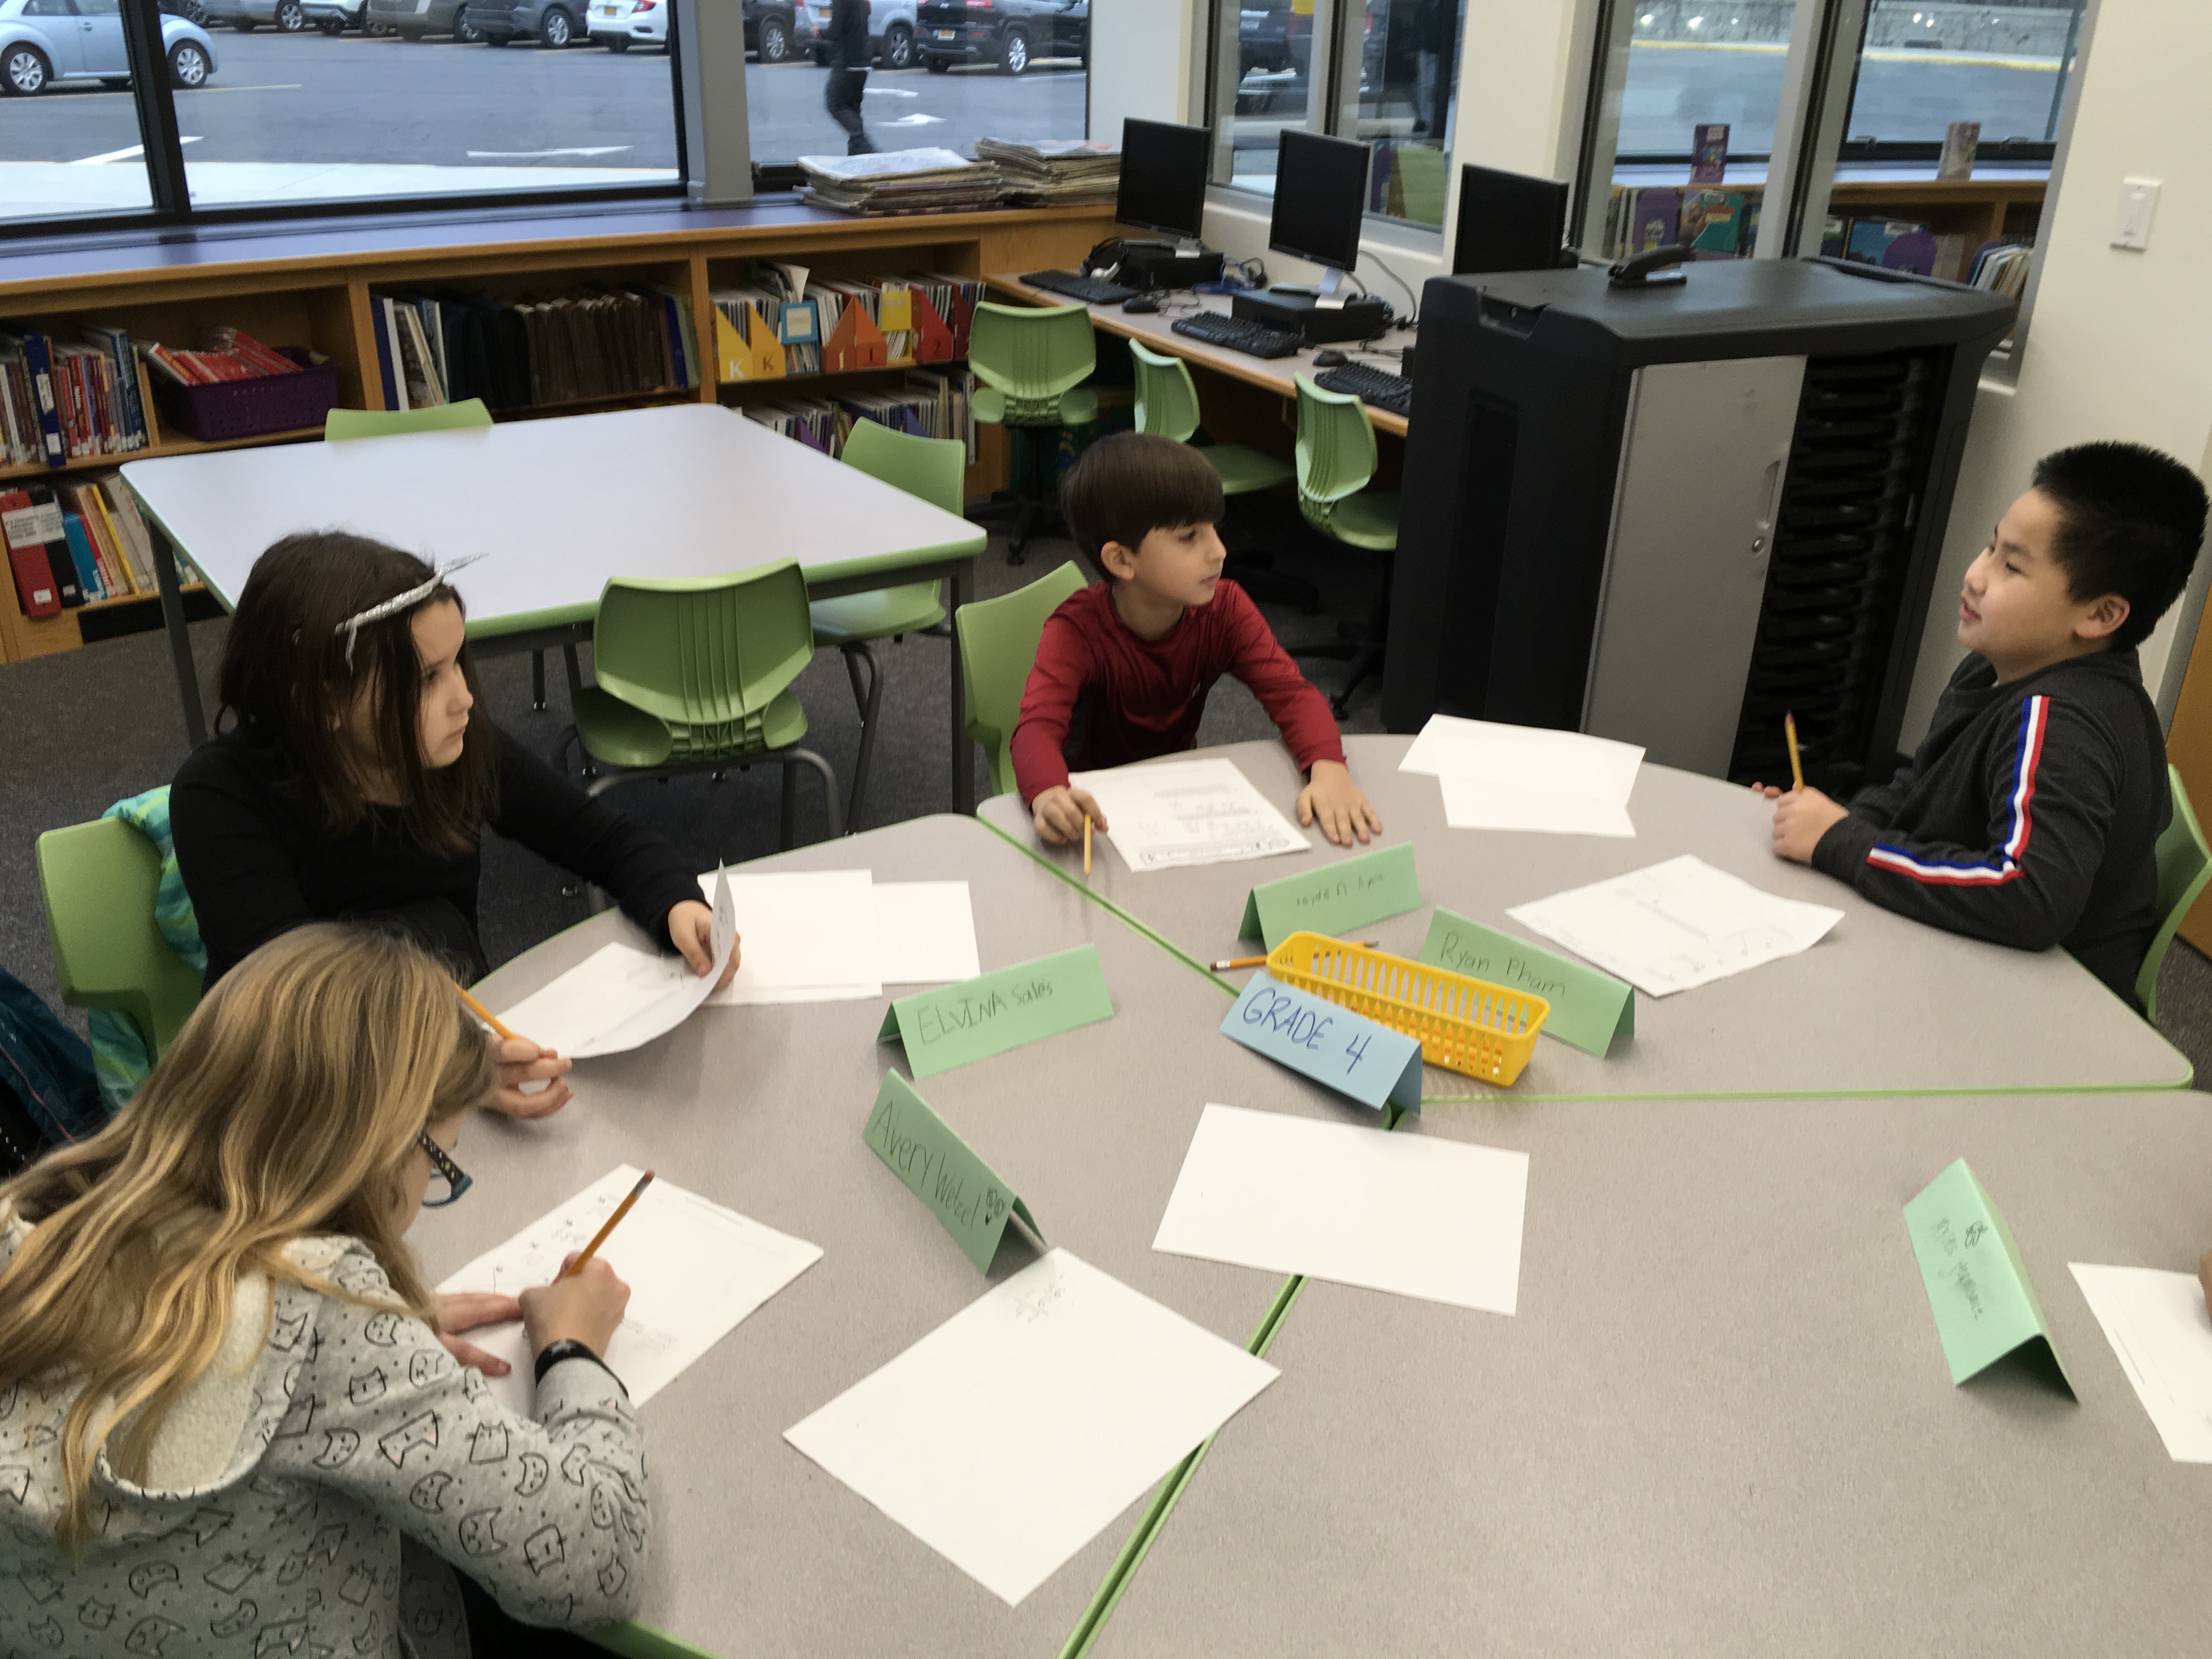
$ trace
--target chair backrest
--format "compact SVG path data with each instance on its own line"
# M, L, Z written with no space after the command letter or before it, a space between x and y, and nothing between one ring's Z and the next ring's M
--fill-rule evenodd
M325 436L326 442L411 433L484 428L493 424L491 414L480 397L455 403L414 410L374 411L332 408L326 416Z
M1294 459L1301 508L1310 521L1326 530L1337 501L1364 489L1376 467L1376 443L1364 407L1356 396L1324 391L1305 375L1296 376L1298 415Z
M661 720L672 729L678 755L700 755L748 747L758 740L764 713L813 657L814 643L805 580L796 559L730 574L693 578L613 578L603 588L592 638L598 687L625 703Z
M1087 579L1073 560L1012 594L961 605L955 619L965 684L967 729L988 755L994 793L1011 793L1016 787L1010 748L1022 697L1047 619L1061 603L1086 585Z
M900 432L872 419L855 422L841 453L842 460L862 472L921 499L957 517L963 512L966 447L958 440L927 438Z
M2147 1017L2154 1018L2157 975L2176 931L2212 878L2212 847L2208 847L2179 770L2169 764L2169 781L2173 808L2171 822L2155 846L2157 903L2161 920L2139 972L2136 989Z
M1053 307L1012 307L987 302L975 306L970 325L969 365L978 379L1019 403L1055 400L1089 376L1096 367L1096 348L1088 308L1080 303Z
M1187 442L1200 426L1200 416L1199 399L1188 364L1180 357L1156 353L1132 340L1127 345L1134 374L1134 429L1140 433L1157 434L1177 442Z
M200 999L201 980L165 942L156 924L155 906L161 878L161 854L143 832L122 818L104 818L46 832L37 839L36 855L54 963L64 1000L78 1007L116 1010L128 1016L138 1028L151 1058L159 1059Z

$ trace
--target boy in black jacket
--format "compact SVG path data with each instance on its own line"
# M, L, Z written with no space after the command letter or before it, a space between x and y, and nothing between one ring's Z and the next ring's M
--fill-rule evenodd
M1780 793L1771 833L1777 855L1820 868L1886 908L1971 936L2033 951L2062 945L2131 1005L2135 980L2157 924L2154 847L2172 814L2160 721L2142 684L2136 647L2185 586L2206 529L2207 493L2197 477L2171 458L2137 445L2099 442L2055 452L2036 465L2031 489L2012 504L1964 580L1956 636L1970 653L1950 679L1918 751L1889 783L1863 791L1846 809L1814 788Z

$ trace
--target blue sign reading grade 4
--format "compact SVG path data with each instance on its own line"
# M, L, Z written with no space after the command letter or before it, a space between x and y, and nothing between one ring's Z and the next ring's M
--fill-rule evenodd
M1249 981L1219 1029L1237 1042L1377 1111L1389 1101L1408 1111L1419 1109L1423 1060L1419 1042L1352 1012L1275 980L1262 969Z

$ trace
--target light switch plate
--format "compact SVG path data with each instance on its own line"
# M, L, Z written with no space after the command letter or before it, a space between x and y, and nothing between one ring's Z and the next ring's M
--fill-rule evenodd
M2111 240L2112 247L2138 251L2147 250L2150 228L2161 186L2160 180L2127 177L2123 183Z

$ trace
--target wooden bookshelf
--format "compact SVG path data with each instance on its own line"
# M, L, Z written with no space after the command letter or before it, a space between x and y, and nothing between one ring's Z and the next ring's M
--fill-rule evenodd
M33 324L71 339L86 322L122 325L136 337L189 346L205 325L228 322L273 346L312 349L337 363L341 407L382 409L371 295L388 290L458 288L507 296L592 280L657 283L690 294L702 362L714 363L710 293L748 259L790 259L831 276L887 276L924 270L979 280L986 271L1069 265L1115 230L1110 210L1061 208L859 219L779 200L741 210L554 212L539 218L450 216L402 227L370 222L171 241L45 246L0 257L0 322ZM495 418L526 418L684 401L741 401L758 386L793 392L899 371L872 369L719 386L711 373L696 386L507 411ZM320 439L319 426L206 443L162 429L157 443L135 453L81 458L59 468L0 466L0 483L109 470L132 459ZM75 611L35 623L22 617L9 579L0 582L0 661L76 648L84 643ZM983 495L1006 482L1005 434L984 428L967 489ZM147 605L157 628L158 609L136 595L103 606Z

